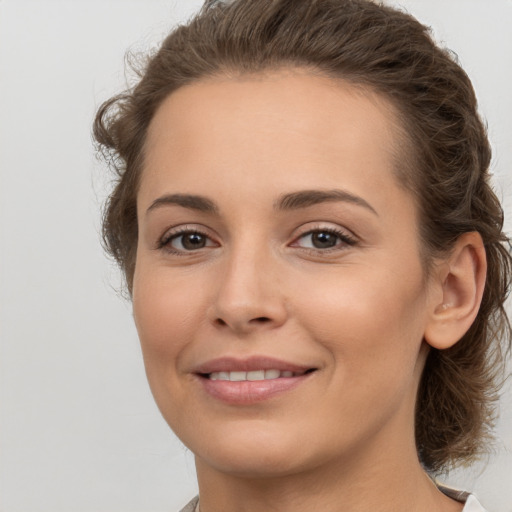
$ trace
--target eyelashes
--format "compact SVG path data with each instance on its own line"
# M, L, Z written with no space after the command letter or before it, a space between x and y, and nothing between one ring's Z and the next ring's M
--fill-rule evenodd
M313 253L317 255L326 255L342 251L358 244L358 239L347 230L319 225L306 230L298 235L287 246L294 247L307 253ZM206 250L222 246L206 230L196 225L185 225L167 231L158 241L156 248L170 254L178 256L186 256L202 254Z
M338 248L339 249L349 246L353 246L358 242L351 234L338 229L321 227L320 228L312 229L300 235L291 245L293 247L300 247L306 249L310 249L324 252Z
M170 231L168 231L158 242L157 249L165 250L174 254L180 254L192 252L196 252L201 249L208 247L219 247L218 243L213 242L212 238L205 232L195 227L184 226Z

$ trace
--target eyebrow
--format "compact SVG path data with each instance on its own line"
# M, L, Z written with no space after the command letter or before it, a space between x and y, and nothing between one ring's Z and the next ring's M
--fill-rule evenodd
M359 196L353 194L339 189L334 189L330 190L307 190L290 193L282 195L274 204L274 209L280 211L285 211L305 208L326 202L335 202L339 201L354 204L365 208L378 216L377 212L369 203ZM162 196L153 201L147 210L147 213L162 206L173 205L177 205L185 208L207 213L219 214L219 208L212 200L206 197L199 195L177 193Z
M293 210L307 207L326 202L336 202L338 201L347 202L367 209L378 216L377 211L366 201L361 197L340 189L333 189L331 190L307 190L286 194L280 197L274 204L274 208L278 210Z
M153 201L147 210L147 213L159 207L170 205L176 205L201 212L218 214L219 210L215 203L211 200L203 196L197 195L175 193L177 194L170 194L162 196Z

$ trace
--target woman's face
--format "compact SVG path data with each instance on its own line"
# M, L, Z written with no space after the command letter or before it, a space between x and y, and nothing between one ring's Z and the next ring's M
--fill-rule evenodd
M148 134L145 165L138 197L139 238L133 292L134 313L150 385L160 410L171 427L197 457L198 463L220 471L248 475L288 474L367 455L414 448L413 424L415 396L424 360L423 340L430 297L421 264L416 209L412 196L396 180L394 173L396 138L393 109L380 96L295 69L235 79L216 78L183 87L165 100L152 121Z

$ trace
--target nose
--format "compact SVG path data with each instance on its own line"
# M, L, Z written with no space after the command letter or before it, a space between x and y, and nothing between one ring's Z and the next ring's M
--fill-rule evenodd
M218 328L228 329L240 335L263 329L272 329L280 326L285 323L288 315L285 299L283 295L276 263L271 254L262 254L246 250L234 253L225 261L222 271L218 273L216 291L214 300L208 312L208 319Z

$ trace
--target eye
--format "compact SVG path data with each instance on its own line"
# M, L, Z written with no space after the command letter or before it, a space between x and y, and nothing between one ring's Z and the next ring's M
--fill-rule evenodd
M337 248L342 248L346 246L350 246L355 245L356 240L348 234L340 230L324 228L319 228L306 233L297 238L293 245L308 249L321 250L327 250Z
M187 251L201 249L207 245L207 237L200 233L194 232L179 235L172 237L169 242L171 246L177 249Z
M218 245L207 235L196 229L189 229L185 228L178 231L173 231L166 233L159 243L158 247L173 253L183 253L195 251L208 247L214 247Z

